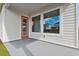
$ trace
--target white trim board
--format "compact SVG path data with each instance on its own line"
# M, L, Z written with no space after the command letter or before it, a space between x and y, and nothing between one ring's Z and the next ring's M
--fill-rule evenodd
M78 6L79 8L79 3L77 3L76 6L76 46L79 50L79 36L78 38L79 34L79 30L78 32L79 28L78 29L79 25L79 23L78 25L79 19L79 10Z

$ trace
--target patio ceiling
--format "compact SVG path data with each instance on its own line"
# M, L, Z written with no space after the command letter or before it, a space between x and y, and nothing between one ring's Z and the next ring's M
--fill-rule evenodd
M10 3L10 8L15 10L19 12L22 12L26 14L31 14L31 13L41 9L47 6L51 5L55 5L57 3L12 3L11 5Z

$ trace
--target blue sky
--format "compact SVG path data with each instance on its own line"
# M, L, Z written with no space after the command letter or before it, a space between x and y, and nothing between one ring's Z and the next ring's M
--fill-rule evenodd
M59 16L55 16L48 18L44 19L43 24L49 24L47 25L52 26L56 23L59 22Z

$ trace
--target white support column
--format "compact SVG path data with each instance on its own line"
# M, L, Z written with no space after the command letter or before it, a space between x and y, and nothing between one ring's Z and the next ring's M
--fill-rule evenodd
M1 39L3 43L5 41L4 36L4 31L3 27L5 18L5 5L3 5L1 13L1 21L2 19L1 25L1 29L2 27L1 32Z
M76 48L78 48L79 50L79 3L76 3Z

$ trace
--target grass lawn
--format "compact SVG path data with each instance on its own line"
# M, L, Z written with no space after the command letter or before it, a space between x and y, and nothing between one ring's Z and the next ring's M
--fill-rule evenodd
M7 50L1 41L0 39L0 56L10 56L9 52Z

